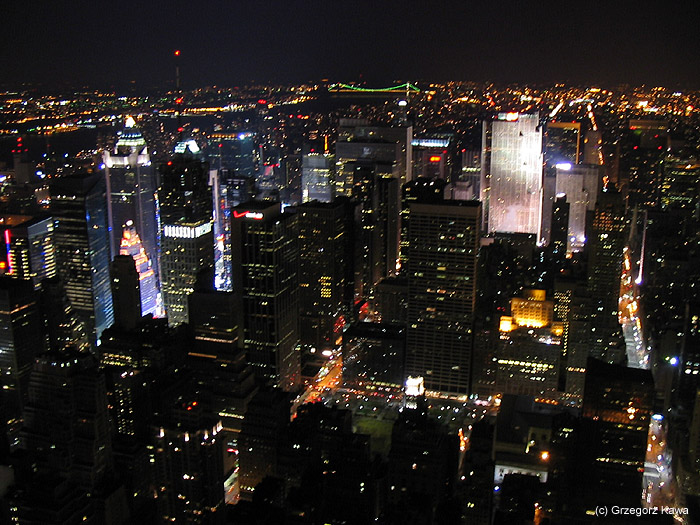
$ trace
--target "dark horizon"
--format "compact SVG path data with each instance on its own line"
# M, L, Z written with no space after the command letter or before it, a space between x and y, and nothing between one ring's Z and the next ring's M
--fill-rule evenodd
M294 83L325 78L385 85L395 78L534 84L657 85L695 89L700 88L700 70L693 68L699 45L692 22L700 10L696 4L660 11L650 2L618 2L613 5L584 7L545 1L531 7L524 4L498 6L448 0L437 5L415 2L386 1L379 6L366 0L332 3L314 0L301 4L276 1L229 4L171 2L169 7L122 2L118 10L96 11L92 3L78 0L69 11L56 4L22 4L12 0L4 6L4 20L11 33L10 44L0 47L0 66L6 75L3 83L53 85L127 86L168 88L174 84L175 49L181 50L181 71L183 88L213 85L240 86L256 82Z

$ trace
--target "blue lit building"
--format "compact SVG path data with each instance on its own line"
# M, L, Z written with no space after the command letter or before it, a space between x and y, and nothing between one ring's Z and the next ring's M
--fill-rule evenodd
M59 275L64 284L66 293L74 310L83 323L91 343L96 344L103 330L113 324L113 309L109 268L110 256L107 226L106 197L104 178L100 175L90 175L74 174L74 175L53 179L50 185L51 197L51 212L56 222L54 237L56 248L56 259Z

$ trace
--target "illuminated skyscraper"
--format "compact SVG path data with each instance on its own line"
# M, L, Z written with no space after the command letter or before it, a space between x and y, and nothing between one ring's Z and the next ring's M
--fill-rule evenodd
M139 280L141 307L141 316L151 314L158 316L157 308L158 304L158 291L155 273L152 263L149 259L139 237L132 223L128 221L124 228L120 246L119 254L131 256L134 261Z
M483 126L481 186L481 199L486 205L486 221L489 233L498 232L539 234L541 225L543 160L542 153L542 131L539 125L539 114L500 113L496 121L485 121Z
M66 293L74 310L83 323L91 344L95 344L104 329L108 328L113 322L113 316L109 269L110 254L107 226L106 199L104 181L101 175L81 175L77 174L53 179L51 183L51 211L56 223L54 238L56 247L56 258L59 275L63 281Z
M0 234L5 244L5 250L0 249L0 273L24 280L31 280L36 289L40 288L42 280L56 276L56 257L54 241L54 233L55 225L52 217L36 217L20 215L0 215Z
M207 165L188 155L175 155L174 159L160 167L161 183L159 191L161 226L161 277L163 300L167 316L171 327L188 321L188 306L187 297L193 290L199 273L212 268L214 263L214 241L212 223L212 193L209 184Z
M118 252L122 230L129 220L140 237L149 260L157 261L157 230L155 196L156 184L154 171L146 143L132 117L126 119L125 129L118 133L118 139L113 151L106 150L103 154L103 158L107 188L108 215L111 253L114 257Z
M298 348L299 285L298 280L298 218L294 215L281 213L281 204L268 201L251 202L232 209L232 262L233 288L243 296L243 344L250 362L254 367L259 378L270 382L286 391L293 391L300 383L300 358Z
M408 252L407 275L409 288L406 372L409 376L423 376L426 389L459 394L470 393L472 334L472 326L476 293L476 262L480 239L481 205L478 201L451 201L433 204L410 203L410 222L408 232Z

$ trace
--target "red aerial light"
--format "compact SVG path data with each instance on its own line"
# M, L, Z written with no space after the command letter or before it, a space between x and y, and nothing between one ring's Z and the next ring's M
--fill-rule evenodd
M184 130L184 128L183 127L179 127L178 130L178 132L182 133Z
M267 104L267 101L264 99L259 99L258 102L258 104Z
M169 166L173 165L172 164L172 161L168 161L167 164Z
M429 161L434 163L439 162L443 159L442 158L441 156L431 156L429 159Z
M181 54L180 50L176 50L174 53L175 56L180 56L180 52Z
M178 97L180 98L177 98L175 102L177 103L175 104L182 104L183 102L183 97Z

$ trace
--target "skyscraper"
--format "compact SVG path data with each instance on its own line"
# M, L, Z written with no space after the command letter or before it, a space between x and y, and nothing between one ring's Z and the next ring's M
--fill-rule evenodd
M700 163L698 159L667 156L662 162L662 169L660 189L660 204L663 209L683 209L691 216L695 218L700 217Z
M1 380L0 415L3 426L7 428L11 446L17 445L18 433L22 419L22 409L27 398L29 377L35 357L44 350L44 332L38 304L38 296L30 282L16 280L4 276L0 278L0 376Z
M551 121L546 123L546 130L544 134L544 159L547 166L553 166L559 163L565 163L578 164L580 159L581 133L581 122L561 122Z
M412 174L408 171L412 161L412 127L382 127L370 126L366 120L360 119L341 119L338 132L338 140L336 144L336 162L335 195L352 196L353 188L355 181L355 170L353 164L359 161L370 162L377 162L391 166L390 172L403 184L411 180Z
M588 267L588 284L593 304L593 321L596 335L593 339L592 356L610 362L616 362L619 357L610 346L620 332L618 317L618 307L624 250L627 237L627 223L621 194L612 188L600 193L593 216Z
M569 209L567 252L577 252L582 250L586 241L587 221L588 212L595 211L598 193L601 189L602 178L599 166L589 165L575 165L568 163L560 163L555 166L556 174L556 195L565 194Z
M310 202L300 205L297 209L299 228L299 282L300 338L302 343L320 350L331 349L336 346L336 340L341 334L342 323L349 312L353 297L352 293L353 277L353 226L355 204L344 198L337 198L333 203Z
M148 259L152 261L157 261L157 231L155 195L156 187L155 175L146 143L133 118L128 117L124 128L119 134L113 151L105 150L103 156L107 192L108 220L111 255L117 255L123 227L130 221L141 239Z
M212 194L208 182L207 165L190 156L177 154L173 159L160 167L161 183L159 191L161 226L161 280L164 305L169 322L173 326L188 321L188 308L187 297L194 289L197 277L200 272L213 268L214 244L212 221Z
M48 352L37 359L30 378L28 400L24 412L25 426L22 432L22 444L32 455L40 472L51 472L73 481L83 490L89 491L105 480L112 468L113 463L107 398L104 373L98 369L98 363L92 355L71 350L62 352Z
M582 412L583 421L582 440L587 446L581 447L581 458L590 458L585 470L590 477L585 483L589 505L610 504L623 504L638 505L640 499L647 447L647 440L654 399L654 383L650 371L606 364L590 358L587 365Z
M541 223L542 197L542 131L539 124L539 114L500 113L496 121L485 121L483 125L481 187L481 199L486 208L486 221L489 233L496 232L539 234Z
M243 297L243 315L244 345L249 361L255 368L259 378L288 391L294 390L300 383L300 360L298 348L298 272L298 218L291 214L283 214L279 203L251 201L232 210L232 261L233 289Z
M134 260L131 256L125 255L116 255L112 262L112 292L114 312L114 320L116 325L128 330L133 330L141 318L141 304L139 280L139 275L136 269Z
M104 181L101 175L86 175L76 174L55 179L51 183L51 211L56 223L55 232L56 258L59 275L65 284L65 290L74 310L83 323L91 343L94 345L101 335L102 331L113 323L113 313L109 269L110 254L107 226L106 201Z
M433 204L410 203L410 222L408 232L408 261L407 272L409 292L406 371L409 376L423 376L427 389L457 394L470 393L471 367L472 327L476 292L476 262L480 239L481 205L478 201L451 201Z
M218 523L217 517L223 513L224 499L224 435L219 433L222 429L221 423L207 416L197 401L188 401L172 408L169 415L158 422L154 429L155 458L155 480L159 489L157 504L159 513L164 521L179 521L187 523Z
M331 155L314 152L302 155L302 178L301 182L302 190L302 202L307 202L315 200L322 202L330 202L333 194L332 179L332 170L334 159Z
M52 217L13 215L1 215L0 220L0 231L5 243L5 250L0 250L0 274L9 275L22 280L31 280L36 288L40 288L42 280L56 275L56 258L54 238L55 223Z

